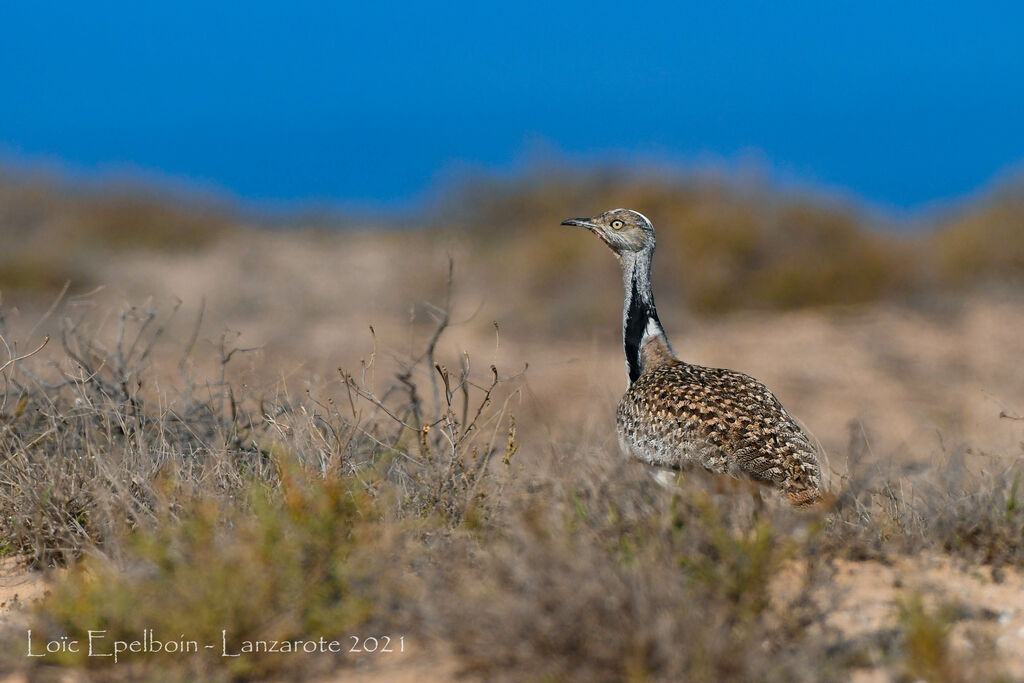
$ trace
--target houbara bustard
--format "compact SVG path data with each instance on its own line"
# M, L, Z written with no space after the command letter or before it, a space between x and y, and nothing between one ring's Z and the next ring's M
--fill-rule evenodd
M694 463L712 472L755 481L779 489L794 506L809 506L822 498L822 474L814 446L775 396L760 382L740 372L697 366L677 359L670 345L655 309L650 277L656 240L652 223L640 213L629 209L615 209L591 218L568 219L561 224L586 228L602 239L614 252L621 265L625 295L623 314L623 337L629 386L617 409L617 433L623 452L655 466L681 470Z

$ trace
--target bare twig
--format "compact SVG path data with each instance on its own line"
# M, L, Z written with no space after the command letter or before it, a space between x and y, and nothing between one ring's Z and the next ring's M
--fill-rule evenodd
M40 352L50 341L50 336L47 335L39 346L31 352L16 357L12 357L2 365L0 365L0 372L4 371L9 367L16 363L31 357Z

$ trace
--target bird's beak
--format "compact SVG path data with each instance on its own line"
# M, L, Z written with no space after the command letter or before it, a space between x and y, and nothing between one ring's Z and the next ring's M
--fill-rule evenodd
M562 222L561 225L570 226L575 226L587 228L593 230L597 228L598 226L591 222L591 218L571 218L573 219L568 219Z

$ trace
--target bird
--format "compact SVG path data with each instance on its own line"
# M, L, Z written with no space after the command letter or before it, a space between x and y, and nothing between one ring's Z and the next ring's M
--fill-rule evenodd
M600 238L614 253L621 266L624 289L622 324L628 387L616 409L616 429L621 451L654 467L673 470L691 469L695 464L708 471L767 486L782 494L793 507L806 508L823 499L822 471L817 452L809 438L766 385L741 372L692 364L678 359L670 344L655 307L650 276L656 241L652 222L638 211L619 208L592 217L566 219L562 225L586 228Z

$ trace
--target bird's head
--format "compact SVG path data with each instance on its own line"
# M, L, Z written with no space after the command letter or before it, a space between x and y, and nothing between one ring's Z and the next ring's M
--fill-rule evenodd
M615 209L590 218L574 218L563 221L561 225L577 226L587 228L599 237L619 256L655 248L655 236L652 223L641 213L628 209Z

